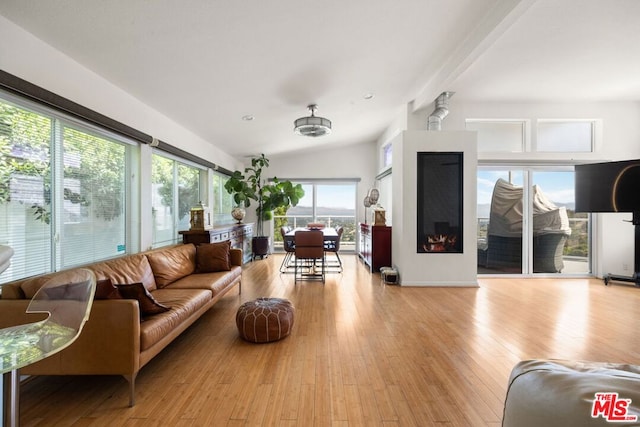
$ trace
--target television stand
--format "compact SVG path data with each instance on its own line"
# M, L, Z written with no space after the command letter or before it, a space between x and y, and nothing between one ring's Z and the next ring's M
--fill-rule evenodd
M634 275L632 276L622 276L618 275L608 274L604 276L604 281L605 285L608 285L610 281L626 282L630 283L634 283L636 287L640 287L640 277L638 273L634 273Z
M634 226L635 235L634 248L634 273L632 277L608 274L604 275L604 281L605 285L608 285L610 281L615 281L633 283L636 287L640 287L640 212L633 212L632 223Z

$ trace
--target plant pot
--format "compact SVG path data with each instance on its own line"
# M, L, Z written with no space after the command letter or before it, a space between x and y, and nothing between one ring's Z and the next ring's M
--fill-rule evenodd
M266 256L268 256L269 252L270 240L268 236L256 236L252 238L252 246L253 260L258 256L260 256L262 260Z

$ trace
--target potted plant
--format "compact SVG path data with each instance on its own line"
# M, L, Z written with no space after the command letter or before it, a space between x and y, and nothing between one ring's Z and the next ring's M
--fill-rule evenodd
M263 234L263 222L272 219L273 210L282 208L286 211L289 207L298 205L299 200L305 195L301 184L294 184L287 180L281 181L274 177L271 182L266 183L263 177L264 170L269 167L269 159L262 154L251 159L251 166L246 168L243 173L236 170L225 184L225 188L229 194L232 194L236 205L246 208L250 207L252 199L257 203L256 212L257 221L256 228L256 235L253 239L252 244L253 257L259 256L263 257L268 254L269 246L269 238Z

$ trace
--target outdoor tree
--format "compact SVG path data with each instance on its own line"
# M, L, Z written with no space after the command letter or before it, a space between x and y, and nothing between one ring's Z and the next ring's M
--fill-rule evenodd
M49 118L5 103L0 103L0 204L5 204L13 201L28 205L37 220L49 224L51 220L52 183L52 157L53 135L60 135L62 143L58 145L62 155L64 183L62 198L70 203L91 208L90 212L93 217L111 220L121 215L123 210L124 194L125 146L58 123L54 124Z

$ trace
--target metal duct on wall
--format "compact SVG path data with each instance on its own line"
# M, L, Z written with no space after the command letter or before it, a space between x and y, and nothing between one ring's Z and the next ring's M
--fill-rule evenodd
M441 130L441 124L443 119L448 115L449 111L449 99L456 92L443 92L436 98L435 103L435 109L432 114L428 117L428 121L427 130L433 130L437 131Z

